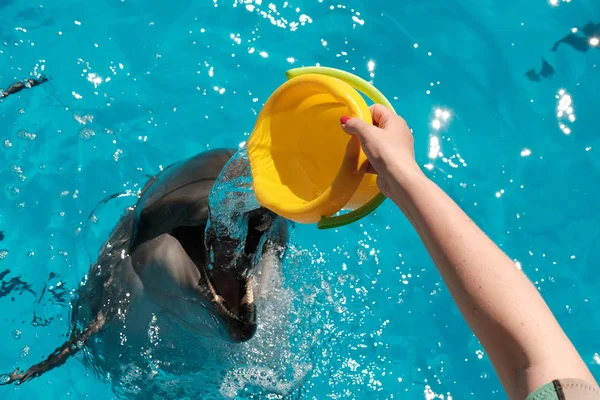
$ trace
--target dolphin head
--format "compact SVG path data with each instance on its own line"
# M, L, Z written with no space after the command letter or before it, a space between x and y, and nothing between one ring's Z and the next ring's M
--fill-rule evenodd
M245 166L231 163L227 174L221 173L235 152L230 150L214 150L169 167L146 185L136 209L133 249L136 256L135 264L140 271L148 265L160 266L142 278L148 291L156 286L155 297L165 299L161 305L191 330L212 333L215 329L232 342L241 342L250 339L256 331L256 309L254 301L254 280L261 272L263 255L269 251L280 258L284 255L288 238L288 221L265 208L248 200L246 192L232 193L221 190L217 179L235 179L243 175ZM211 191L227 192L227 198L211 208L209 199ZM174 291L185 287L192 290L177 296ZM173 288L169 293L169 282Z

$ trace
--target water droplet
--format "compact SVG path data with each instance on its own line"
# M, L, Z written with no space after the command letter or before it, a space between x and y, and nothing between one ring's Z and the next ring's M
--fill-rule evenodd
M113 155L113 157L114 161L118 161L120 156L121 154L122 156L123 152L121 149L117 149Z
M75 114L74 115L74 119L78 122L83 125L93 122L94 117L92 116L94 115L87 114L82 116Z
M17 135L18 137L23 138L30 140L34 140L36 138L36 134L31 133L24 130L20 130Z
M82 139L87 140L91 138L91 137L95 135L95 131L89 128L83 128L79 133L79 137Z

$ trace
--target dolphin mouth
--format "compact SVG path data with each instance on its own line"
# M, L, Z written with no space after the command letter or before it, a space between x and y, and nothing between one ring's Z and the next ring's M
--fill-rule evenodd
M203 297L209 299L214 309L220 316L222 320L225 333L231 342L241 342L249 340L254 334L257 328L256 319L256 307L254 303L254 298L253 279L247 276L243 276L234 271L216 271L203 267L202 276L198 286L203 293Z
M199 226L182 226L173 230L172 234L180 243L190 259L196 266L200 274L200 279L194 290L212 311L219 322L218 324L224 335L232 342L241 342L249 340L254 334L256 330L256 308L254 302L254 293L251 261L243 259L238 260L242 266L246 265L247 268L210 268L207 264L206 252L204 248L204 233L205 225ZM243 253L240 257L244 257Z
M213 271L203 266L206 286L212 296L211 300L223 314L235 320L246 323L255 323L254 306L254 296L252 280L250 277L244 277L233 271Z

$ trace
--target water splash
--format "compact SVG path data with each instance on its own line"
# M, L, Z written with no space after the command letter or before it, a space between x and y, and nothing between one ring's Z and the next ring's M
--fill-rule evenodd
M239 253L243 252L243 247L247 233L247 224L245 220L250 212L260 208L252 188L252 179L247 151L244 147L235 154L225 166L215 182L209 195L209 220L206 227L206 241L216 238L225 238L232 239L231 243L237 243L239 248L235 249ZM208 241L205 247L210 248Z
M323 293L319 284L310 282L302 268L308 266L307 253L292 247L283 265L274 267L268 290L262 292L256 303L260 322L255 336L247 342L240 344L232 344L219 339L199 336L180 327L175 321L159 316L153 316L142 343L132 336L126 345L118 344L121 327L111 327L105 330L102 340L89 343L100 376L110 376L113 389L119 398L268 399L280 400L298 398L300 391L314 372L317 345L322 339L321 318L318 314L324 304Z

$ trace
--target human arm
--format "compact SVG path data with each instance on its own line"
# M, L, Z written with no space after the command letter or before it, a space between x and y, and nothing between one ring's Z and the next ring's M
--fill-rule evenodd
M379 187L404 213L417 231L463 316L485 349L510 399L522 399L539 387L557 378L578 378L594 383L594 378L540 295L523 272L492 242L446 193L424 175L416 163L414 157L413 137L404 120L382 106L374 106L371 111L378 128L356 119L342 120L345 131L358 136L373 168L377 173Z

